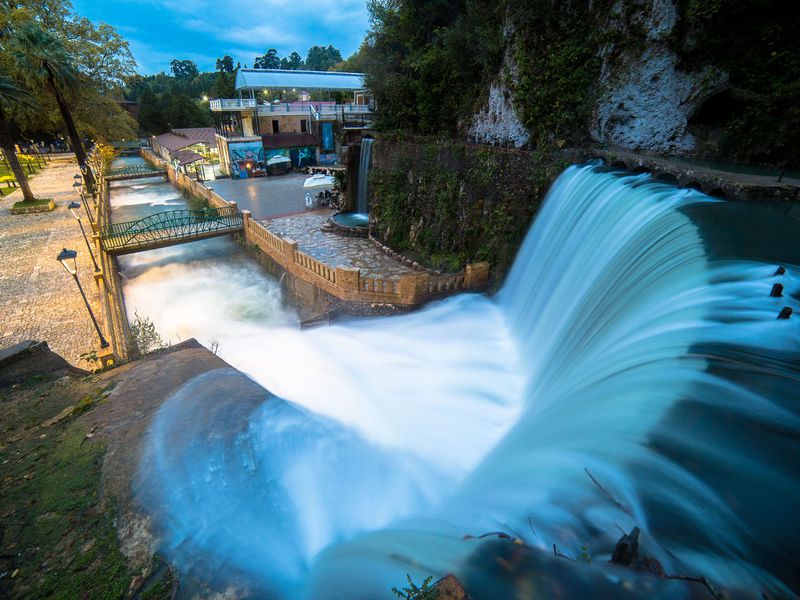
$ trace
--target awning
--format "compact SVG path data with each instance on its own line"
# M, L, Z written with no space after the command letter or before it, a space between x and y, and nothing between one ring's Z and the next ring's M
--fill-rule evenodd
M306 90L323 90L356 91L365 89L363 74L329 71L283 70L275 69L239 69L236 76L235 86L237 90L285 89Z

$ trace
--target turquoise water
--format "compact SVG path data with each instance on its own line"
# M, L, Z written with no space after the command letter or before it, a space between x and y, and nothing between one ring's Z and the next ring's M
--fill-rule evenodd
M344 213L337 213L332 217L336 222L345 227L367 227L369 223L368 215L362 213L352 212L348 212Z
M245 296L221 277L198 280L193 270L175 269L161 291L145 293L153 306L175 303L171 316L194 328L231 329L223 344L224 358L271 392L221 369L190 381L161 407L150 427L135 488L160 533L160 551L180 568L182 596L237 587L248 597L367 599L385 597L410 574L416 582L455 572L475 598L702 597L704 588L607 565L621 532L641 528L641 549L669 574L703 574L728 595L746 598L796 593L800 492L800 319L777 319L782 307L800 308L800 243L797 225L785 207L727 203L702 194L590 164L568 168L554 184L500 293L494 299L466 293L399 317L355 321L305 332L259 315L229 316L214 307L232 297L243 306L264 302L258 292ZM784 284L784 297L769 296L775 282ZM214 296L197 293L213 286ZM519 540L498 539L494 531Z

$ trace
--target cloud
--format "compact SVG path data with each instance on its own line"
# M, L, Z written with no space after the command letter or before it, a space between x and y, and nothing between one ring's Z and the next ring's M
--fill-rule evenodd
M143 74L169 70L169 62L174 58L194 60L201 70L214 70L216 58L227 54L243 64L251 65L255 56L260 56L270 48L276 48L280 56L286 56L295 51L304 57L312 45L334 45L346 57L356 51L364 38L369 22L365 0L233 0L221 4L218 0L105 0L101 2L90 0L73 0L76 11L95 21L104 21L116 27L127 39Z

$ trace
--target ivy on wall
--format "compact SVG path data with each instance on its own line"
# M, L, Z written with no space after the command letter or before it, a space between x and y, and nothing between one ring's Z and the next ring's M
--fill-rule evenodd
M485 260L491 262L494 282L499 282L509 268L551 181L565 166L566 162L523 151L505 151L453 142L422 140L406 141L386 136L373 147L374 167L370 175L371 215L375 223L373 234L395 249L405 252L431 268L457 272L465 263Z

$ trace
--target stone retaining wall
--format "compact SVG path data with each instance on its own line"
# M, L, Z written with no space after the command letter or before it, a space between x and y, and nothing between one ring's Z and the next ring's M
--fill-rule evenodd
M95 250L100 259L101 273L95 277L101 295L104 317L104 326L106 337L110 344L114 360L123 361L133 358L137 351L128 320L115 257L107 253L102 249L99 233L105 225L109 224L111 215L109 182L101 176L96 179L99 192L96 206L95 221L92 226L94 232L93 239ZM102 359L105 364L108 359Z

